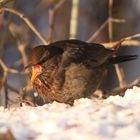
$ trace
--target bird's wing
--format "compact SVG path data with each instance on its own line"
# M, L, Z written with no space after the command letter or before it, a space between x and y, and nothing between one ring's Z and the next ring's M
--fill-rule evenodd
M105 62L110 55L112 53L110 53L111 51L104 48L102 45L93 43L88 43L78 40L61 40L63 41L58 41L50 44L48 45L41 45L34 48L31 52L28 57L28 62L29 66L30 64L34 65L36 64L40 64L57 55L62 55L61 61L61 65L62 67L66 67L70 64L74 62L75 63L80 63L84 61L88 63L92 63L93 66L97 66Z
M72 63L82 63L84 62L88 64L89 63L94 67L101 65L112 55L112 51L109 50L105 48L104 47L103 45L94 43L88 43L78 40L72 39L74 40L64 40L55 42L51 44L50 45L50 46L62 49L63 52L61 62L61 67L65 68L66 67L70 65Z
M69 61L74 61L78 61L78 59L80 59L84 58L86 49L85 47L87 46L87 43L84 42L79 40L61 40L63 41L58 41L54 43L51 44L52 47L56 47L62 49L63 51L62 61L68 61L68 62L65 63L69 63Z
M78 64L83 64L81 65L85 67L85 71L86 69L90 69L89 70L100 65L106 61L106 59L110 54L110 52L101 45L92 43L93 44L91 44L77 40L65 40L61 41L58 41L49 45L52 48L53 52L55 48L58 48L62 50L61 61L59 64L58 70L57 73L57 79L61 85L62 86L65 82L65 74L66 72L72 64L77 64L77 68L78 68ZM107 53L107 57L106 55ZM109 52L109 55L108 54Z

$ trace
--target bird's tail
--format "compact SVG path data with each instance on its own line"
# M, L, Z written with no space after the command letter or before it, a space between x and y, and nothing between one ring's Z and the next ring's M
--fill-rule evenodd
M123 62L128 61L134 60L138 58L138 55L124 55L122 56L117 56L109 58L108 62L111 64L115 64Z

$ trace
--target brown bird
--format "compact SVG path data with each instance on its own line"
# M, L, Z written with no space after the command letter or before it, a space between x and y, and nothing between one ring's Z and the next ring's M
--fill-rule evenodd
M28 63L27 67L31 72L31 81L33 85L34 90L36 90L41 97L47 101L50 102L56 101L65 103L72 104L74 100L83 97L88 97L98 88L107 69L110 64L114 64L122 62L136 59L138 55L132 55L118 56L114 57L114 51L106 49L102 45L93 43L88 43L78 40L63 40L52 43L48 45L41 45L33 48L28 57Z

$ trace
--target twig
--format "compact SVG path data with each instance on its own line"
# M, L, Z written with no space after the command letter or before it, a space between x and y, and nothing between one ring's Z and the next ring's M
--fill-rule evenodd
M7 38L8 28L9 25L11 21L12 17L13 16L9 15L8 19L5 24L5 28L4 26L5 29L2 33L2 38L0 42L0 58L1 58L3 54L4 44Z
M13 3L14 2L15 4L15 0L0 0L0 6L5 6L7 4L12 2Z
M113 16L110 20L115 23L125 23L127 21L125 19L121 19L113 18Z
M118 66L120 65L116 64L115 63L115 68L119 81L119 83L120 87L124 87L125 84L126 86L126 82L124 80L124 76L123 69Z
M134 38L140 37L140 33L126 37L123 38L118 41L113 47L114 49L118 49L124 41L126 41L130 40Z
M2 33L2 38L0 42L0 57L1 59L3 55L4 45L7 39L8 27L12 19L12 16L14 15L8 15L8 18L6 22L4 20L5 25L4 23L4 28L5 28L3 32ZM1 84L1 88L3 85L4 89L3 97L4 101L4 107L6 108L8 104L8 97L7 99L8 95L8 91L7 88L5 84L7 83L7 74L4 70L2 79ZM1 5L4 3L2 2L0 4Z
M88 43L89 41L89 43L94 41L96 39L94 38L98 38L97 37L101 32L107 25L108 23L108 18L100 27L94 34L93 32L93 34L87 41Z
M113 38L113 30L112 17L112 12L113 0L109 0L109 7L108 16L109 14L108 21L108 29L109 37L109 41L112 42Z
M11 15L8 15L8 20L7 18L6 22L4 21L5 24L4 27L5 28L2 34L2 38L0 42L0 59L2 57L3 53L4 44L7 39L8 27L10 25L13 15L9 14ZM1 6L5 5L10 2L13 2L13 7L15 7L16 1L14 0L2 0L4 1L0 1L0 6L3 7Z
M140 83L140 77L138 78L132 82L128 84L123 87L119 87L114 89L110 91L111 95L115 95L119 93L120 95L122 91L123 92L127 89L130 88L132 88L134 86L138 86ZM109 93L109 92L108 91L108 93ZM123 94L124 94L125 93L123 93ZM122 94L122 96L123 96L123 95Z
M4 8L6 7L0 9L1 13L2 11L6 11L14 14L20 17L28 26L36 35L42 42L44 44L48 44L48 43L45 38L35 27L27 17L23 14L18 11L11 8Z
M8 73L19 74L27 74L24 72L19 72L18 70L10 68L7 67L4 62L0 59L0 64L2 68L4 71L4 72Z
M96 32L91 35L91 37L86 41L90 43L94 41L97 37L98 35L99 37L99 35L104 28L108 25L109 19L106 19L106 20L99 28ZM126 21L123 19L111 18L111 20L110 18L111 22L119 23L123 23Z
M134 38L136 38L140 37L140 33L126 37L123 38L115 42L105 43L101 43L107 48L113 49L117 49L121 46L126 45L131 46L129 45L136 46L140 46L140 42L135 40L131 40Z
M77 26L78 18L78 14L79 0L72 0L72 7L71 14L70 27L70 39L75 39L77 34Z
M24 40L20 38L24 38L22 36L26 36L24 35L28 36L25 34L24 33L24 32L22 28L18 27L14 24L10 24L9 29L12 35L16 41L17 43L17 47L21 55L22 61L24 66L28 65L27 64L27 58L25 50L28 44L29 43L26 43L30 41L26 41L25 38Z
M112 42L113 40L113 27L112 16L112 12L113 0L109 0L109 8L108 15L109 13L108 24L108 28L109 38L109 42ZM113 65L115 66L115 70L119 81L119 86L122 87L125 85L124 76L121 69L120 68L118 64ZM117 46L116 49L118 46L117 44Z
M25 44L18 42L17 46L19 51L20 52L23 63L24 66L28 65L27 64L27 57L25 52L25 48L26 48Z
M7 108L8 106L8 89L6 85L7 85L7 79L6 77L4 84L4 94L5 98L4 96L5 100L4 107Z
M25 72L20 72L14 69L10 68L7 67L4 62L0 59L0 64L3 70L2 84L3 86L4 84L5 94L5 107L7 107L8 103L8 90L7 87L8 89L7 84L7 79L8 73L21 74L25 74Z
M123 38L125 40L131 40L131 39L140 37L140 33L133 35Z
M133 46L140 47L140 41L134 40L123 40L125 41L121 42L121 46ZM105 48L111 49L112 48L120 41L116 41L116 42L102 43L101 44L105 46Z
M49 10L49 22L48 35L48 39L49 43L51 43L53 39L53 35L55 20L55 16L60 7L64 4L65 0L60 0L60 2L59 2L54 6L55 7Z
M119 66L119 64L116 64L114 65L116 73L118 78L119 84L120 87L124 87L126 84L125 79L124 81L124 76L123 71Z

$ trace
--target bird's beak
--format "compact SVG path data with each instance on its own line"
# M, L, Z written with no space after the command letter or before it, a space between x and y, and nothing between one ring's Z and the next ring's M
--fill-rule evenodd
M32 66L32 73L31 82L33 83L37 76L41 74L42 72L42 67L39 65L36 65Z

